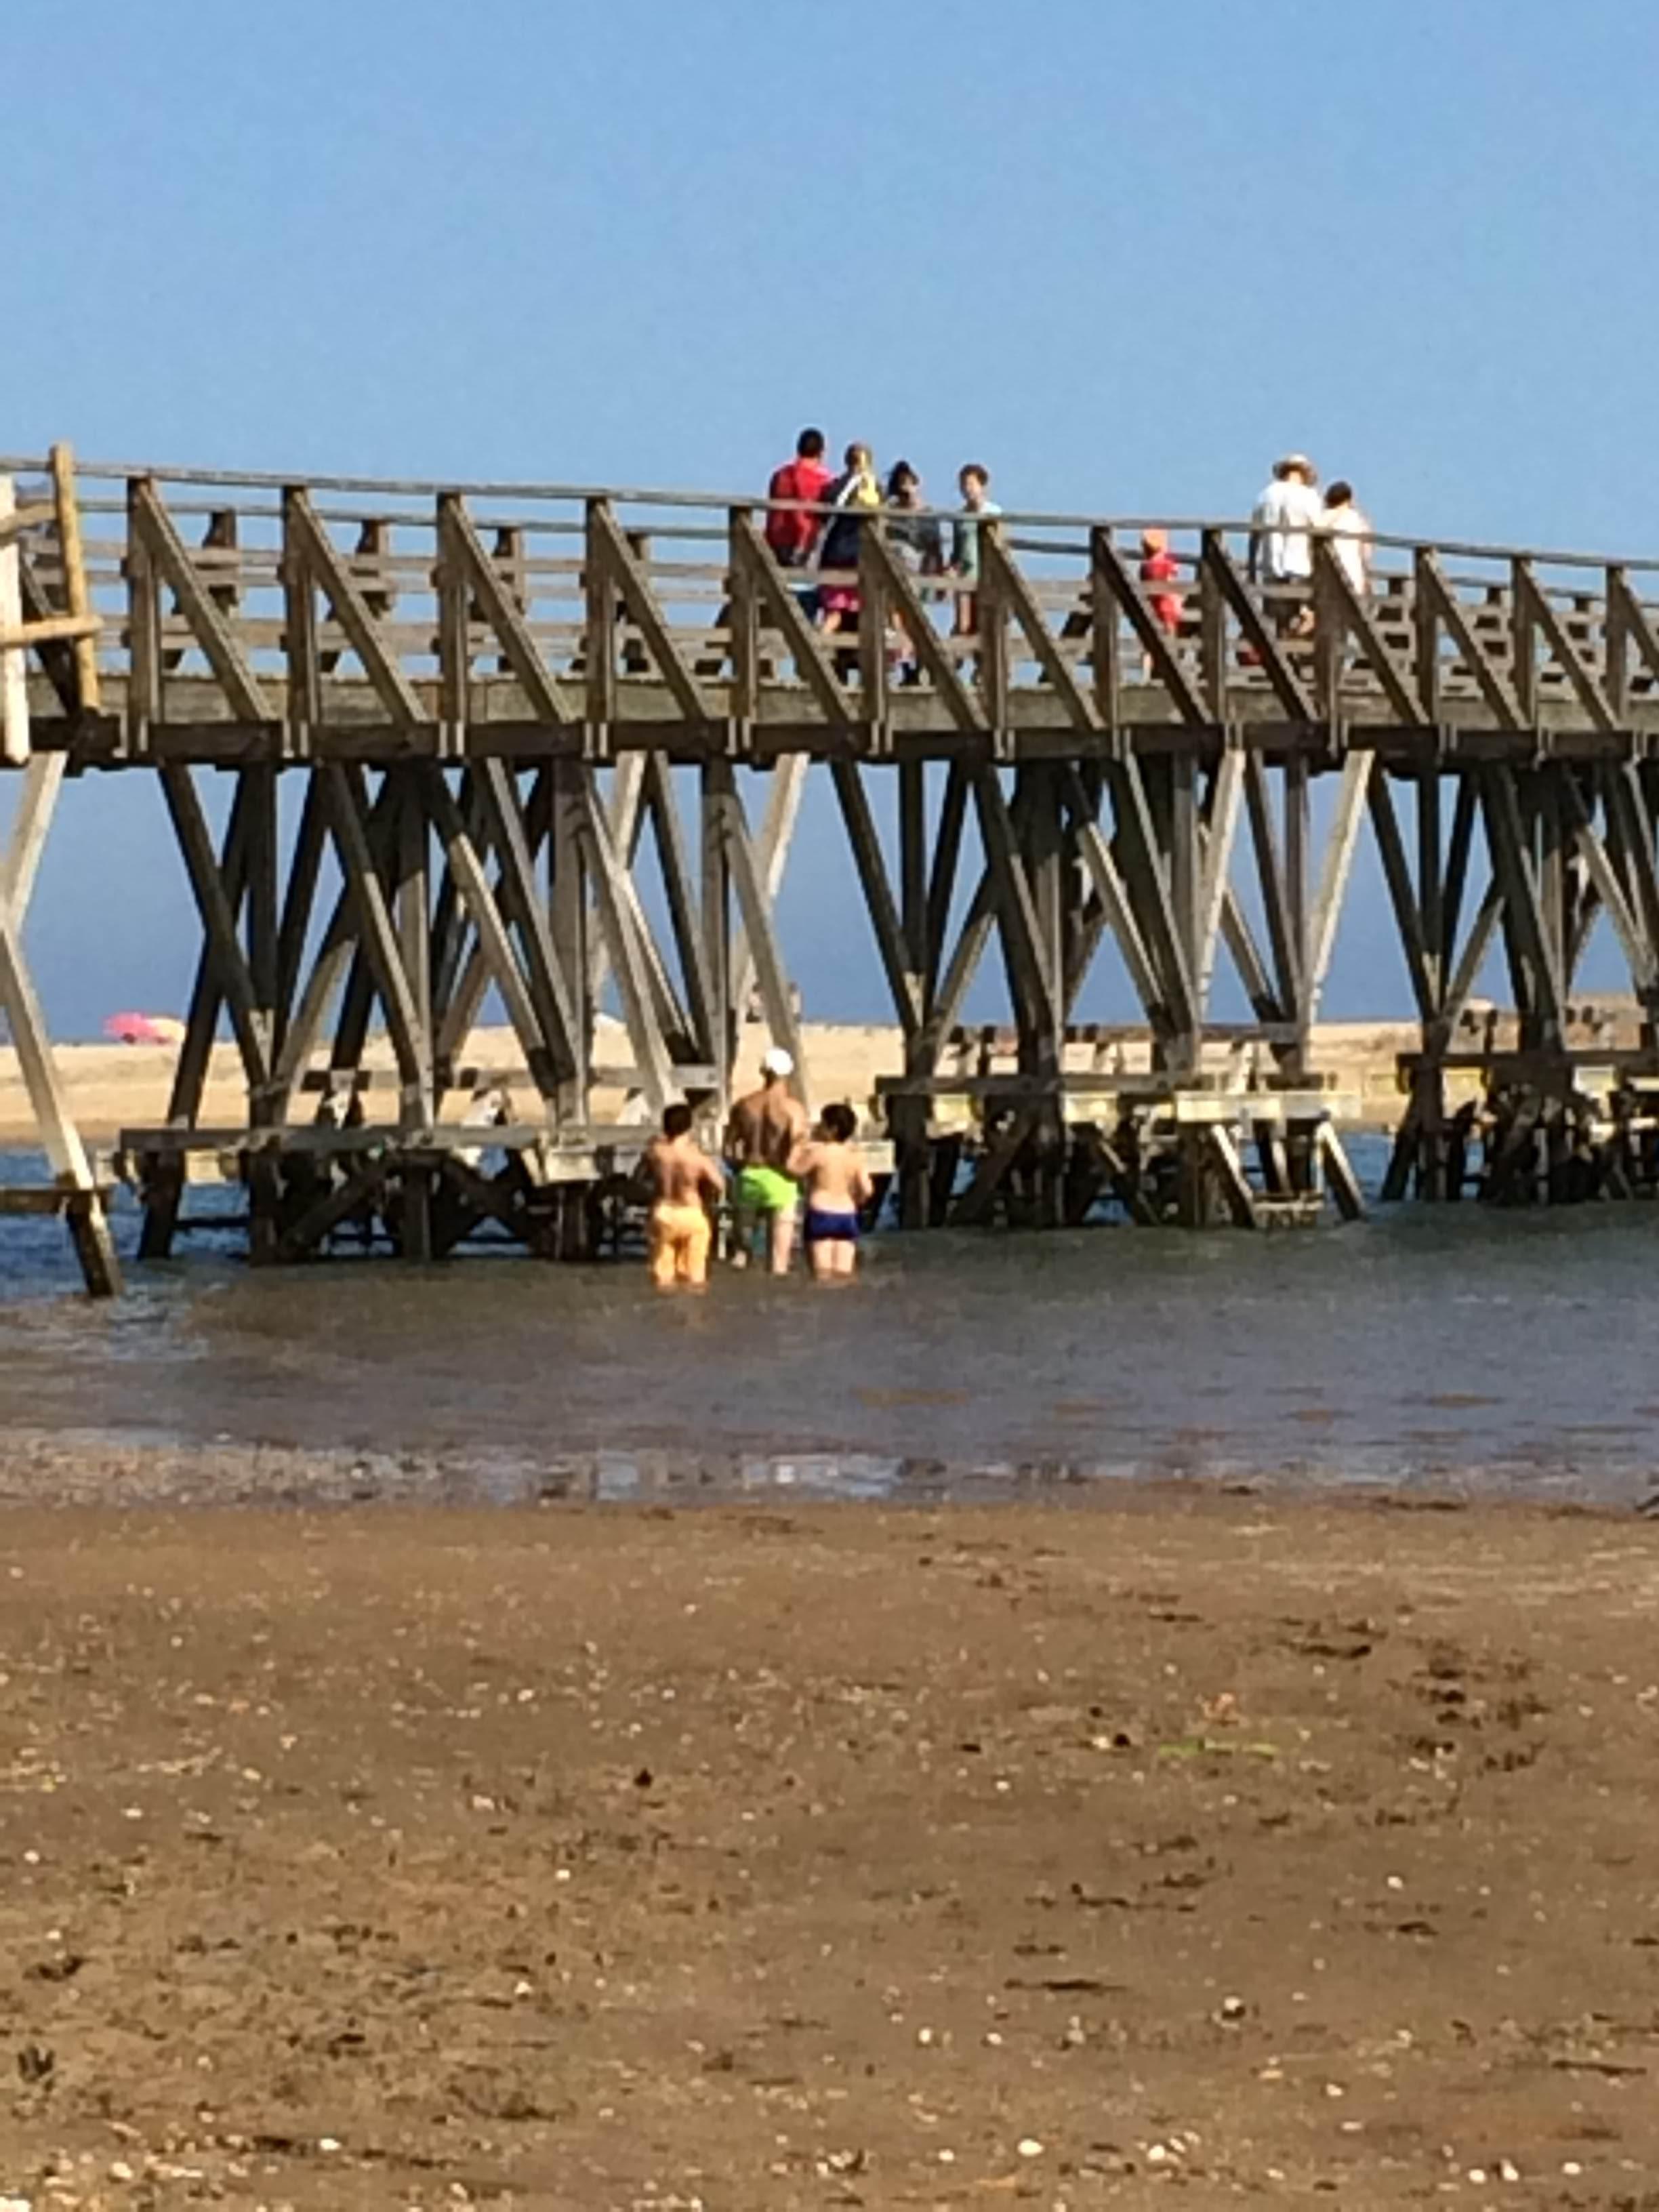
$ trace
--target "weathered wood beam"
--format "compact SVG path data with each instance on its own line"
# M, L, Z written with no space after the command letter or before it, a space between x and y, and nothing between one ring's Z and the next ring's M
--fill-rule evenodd
M700 726L714 720L714 708L681 652L670 625L656 600L647 573L617 525L608 502L601 498L587 502L587 558L605 574L621 597L648 653L656 665L687 720Z
M1304 986L1302 935L1304 917L1293 904L1273 818L1267 770L1259 754L1249 750L1245 759L1245 799L1256 864L1258 883L1276 976L1278 997L1293 1019L1301 1020Z
M1518 556L1512 563L1513 583L1517 605L1525 608L1530 623L1543 636L1553 658L1566 676L1583 710L1594 727L1609 732L1618 726L1618 717L1583 661L1556 609L1538 584L1533 562Z
M331 761L318 767L323 805L356 915L359 940L379 994L403 1085L404 1115L418 1121L431 1118L433 1069L431 1042L421 1007L403 963L402 952L368 833L368 810L358 772ZM387 770L388 780L398 771Z
M1049 627L1028 580L1012 562L996 530L981 531L981 556L982 571L1025 637L1043 675L1076 728L1092 732L1103 726L1098 702L1083 689L1072 663Z
M894 1008L907 1044L920 1027L922 1012L916 980L913 975L902 925L859 765L853 761L838 758L830 763L833 781Z
M1351 752L1344 760L1332 823L1327 839L1308 943L1304 1018L1310 1024L1317 1019L1320 1000L1334 947L1335 938L1372 781L1377 773L1374 755Z
M1443 624L1478 685L1490 710L1501 728L1511 730L1526 726L1525 717L1507 683L1480 643L1464 609L1445 577L1434 552L1422 548L1414 557L1415 586L1419 604L1431 619L1430 634L1432 637L1434 623ZM1426 690L1419 671L1419 692Z
M972 734L984 728L984 717L962 681L948 648L933 625L907 569L895 558L878 522L866 522L860 532L860 569L870 572L888 602L898 611L912 648L958 731ZM981 526L981 542L994 533ZM877 640L884 654L884 640Z
M498 897L523 946L532 1002L552 1054L556 1073L566 1085L574 1081L586 1064L586 1043L581 1017L561 966L550 917L538 891L535 872L536 846L510 770L501 762L482 763L478 777L478 797L487 835L496 853L501 878Z
M1196 693L1167 635L1147 602L1138 580L1133 576L1104 533L1097 531L1092 537L1092 572L1097 596L1103 590L1128 618L1158 681L1167 692L1182 720L1192 726L1209 726L1213 719L1206 703Z
M973 771L973 788L982 849L1024 1025L1038 1036L1055 1036L1058 1029L1060 980L1049 969L1030 887L1013 821L996 769L987 762Z
M1216 769L1208 799L1202 836L1203 858L1198 895L1198 965L1194 984L1200 1019L1209 1003L1224 908L1230 889L1231 866L1243 797L1243 760L1242 749L1231 744L1224 749Z
M646 957L637 935L632 884L612 842L608 818L592 768L579 768L579 830L599 921L607 939L636 1069L653 1114L658 1115L679 1094L669 1046L659 1022L647 970Z
M173 594L237 719L261 724L275 719L270 702L248 661L234 623L204 580L151 479L139 478L130 486L130 526L143 540L150 560Z
M733 510L730 519L730 545L733 572L757 592L781 636L798 672L829 726L838 726L849 718L852 703L836 676L819 633L808 620L799 601L799 571L793 586L777 565L748 509Z
M444 850L459 894L471 914L489 981L495 986L524 1054L531 1076L545 1100L555 1101L571 1063L568 1031L568 1010L559 1008L546 992L534 989L517 957L513 939L460 808L437 765L428 763L420 771L425 805Z
M741 914L767 1023L775 1039L789 1052L795 1064L797 1088L804 1099L809 1096L810 1084L803 1042L771 905L757 860L741 799L728 764L715 777L715 795L728 879ZM733 1005L732 1013L740 1017L741 1009Z
M1525 985L1524 1012L1543 1024L1545 1042L1559 1042L1564 1014L1564 979L1553 955L1541 908L1539 886L1513 769L1484 765L1480 772L1487 841L1495 877L1503 892L1504 926L1510 946L1513 977L1518 991Z
M415 730L429 721L427 711L404 674L395 647L385 638L374 611L351 574L345 558L335 546L307 490L296 488L284 497L285 561L301 574L307 574L325 598L390 720L399 728Z
M484 549L461 496L444 493L438 501L438 526L441 557L454 563L465 587L500 644L502 659L524 691L534 716L557 728L568 727L581 720L581 705L568 697L548 667L521 610L489 554Z
M1383 640L1370 605L1354 588L1327 538L1316 535L1312 542L1316 588L1339 615L1342 632L1358 643L1362 659L1375 674L1389 703L1402 724L1421 727L1432 720L1417 687L1396 662ZM1327 714L1334 718L1340 705L1340 653L1334 659L1331 689L1324 703Z
M1220 532L1208 530L1202 534L1201 571L1212 578L1225 605L1231 610L1246 640L1254 649L1287 717L1295 721L1312 723L1320 719L1300 680L1228 551Z
M270 1079L271 1040L269 1010L261 1008L238 933L237 917L190 769L163 763L159 771L165 798L216 971L218 988L230 1018L252 1096L262 1093ZM240 787L234 803L239 810L247 806L247 789Z
M686 1014L695 1050L703 1061L712 1061L714 1054L715 1012L685 838L668 763L659 753L647 756L644 795L656 848L670 927L679 966ZM763 842L763 874L767 872L765 839Z
M1130 895L1078 771L1068 763L1063 770L1063 795L1070 811L1078 849L1101 903L1103 916L1116 943L1145 1014L1155 1030L1169 1027L1170 1018L1167 990L1141 934Z
M1435 1020L1441 1004L1431 969L1419 906L1387 775L1378 774L1370 781L1369 794L1374 830L1419 1021L1426 1027Z

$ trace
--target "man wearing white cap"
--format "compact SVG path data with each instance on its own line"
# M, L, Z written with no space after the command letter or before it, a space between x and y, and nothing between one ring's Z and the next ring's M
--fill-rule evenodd
M736 1170L734 1266L747 1265L757 1227L766 1224L770 1268L775 1276L788 1273L794 1240L799 1186L787 1170L792 1155L809 1132L805 1111L787 1086L795 1065L788 1051L775 1045L762 1056L762 1085L734 1105L726 1130L726 1152Z
M1279 460L1254 511L1250 558L1250 575L1268 586L1306 589L1312 577L1312 532L1324 526L1324 507L1316 489L1317 474L1305 454L1291 453ZM1305 610L1298 605L1278 610L1284 627L1298 629Z

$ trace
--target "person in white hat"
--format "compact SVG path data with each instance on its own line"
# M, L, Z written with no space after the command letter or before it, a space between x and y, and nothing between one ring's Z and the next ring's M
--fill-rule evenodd
M1305 454L1290 453L1279 460L1254 511L1250 556L1250 576L1270 587L1291 587L1299 593L1307 590L1312 577L1312 532L1324 526L1324 507L1316 489L1317 473ZM1298 600L1275 610L1283 628L1292 630L1300 629L1305 610Z
M787 1086L795 1067L791 1054L775 1045L762 1056L762 1085L733 1106L726 1135L726 1153L736 1170L733 1266L747 1265L758 1228L766 1227L771 1273L787 1274L793 1250L799 1189L789 1170L790 1160L809 1130L805 1111Z

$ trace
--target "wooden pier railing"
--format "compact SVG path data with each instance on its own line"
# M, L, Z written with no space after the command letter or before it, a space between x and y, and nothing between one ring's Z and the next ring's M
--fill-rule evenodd
M1423 1036L1394 1179L1435 1188L1450 1039L1490 954L1502 953L1528 1066L1547 1090L1574 1083L1565 1014L1593 932L1612 930L1641 1014L1631 1072L1644 1076L1659 1021L1659 562L1377 538L1364 591L1319 535L1305 588L1255 583L1248 524L1160 519L1178 574L1142 582L1139 520L1010 514L983 524L976 583L915 574L879 512L863 522L857 567L829 580L776 566L758 499L506 484L449 487L93 466L81 471L85 599L100 624L91 653L41 636L29 689L33 747L78 769L151 770L162 789L203 923L203 946L164 1157L197 1125L208 1048L228 1022L248 1076L249 1129L276 1152L322 1073L348 1091L377 1019L396 1054L398 1098L386 1127L405 1141L441 1122L473 1022L493 989L518 1034L537 1127L592 1139L596 1012L614 1003L629 1036L628 1084L648 1113L677 1092L721 1101L751 993L780 1041L802 1046L775 899L807 779L830 786L902 1046L884 1092L909 1221L939 1209L928 1150L941 1094L966 1095L943 1058L975 975L999 950L1017 1063L986 1122L967 1217L1037 1158L1047 1218L1076 1207L1072 1014L1097 959L1118 961L1152 1030L1158 1079L1145 1110L1187 1128L1177 1211L1191 1220L1333 1187L1358 1206L1310 1045L1360 838L1373 836ZM18 536L23 611L38 624L76 615L64 547L46 518ZM1248 1009L1252 1073L1216 1074L1217 990ZM856 630L819 629L811 595L827 580L858 592ZM1134 1182L1132 1099L1093 1182ZM223 835L213 834L197 771L235 777ZM165 1190L151 1205L150 1248L171 1235Z

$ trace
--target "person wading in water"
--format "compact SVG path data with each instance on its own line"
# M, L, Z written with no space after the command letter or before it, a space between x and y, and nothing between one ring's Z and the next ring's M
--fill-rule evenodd
M762 1057L762 1086L737 1103L730 1115L726 1140L726 1155L736 1170L734 1267L747 1265L757 1229L763 1223L767 1228L770 1268L775 1276L788 1273L793 1248L799 1189L787 1168L793 1154L809 1130L805 1111L787 1088L794 1064L787 1050L774 1046Z

